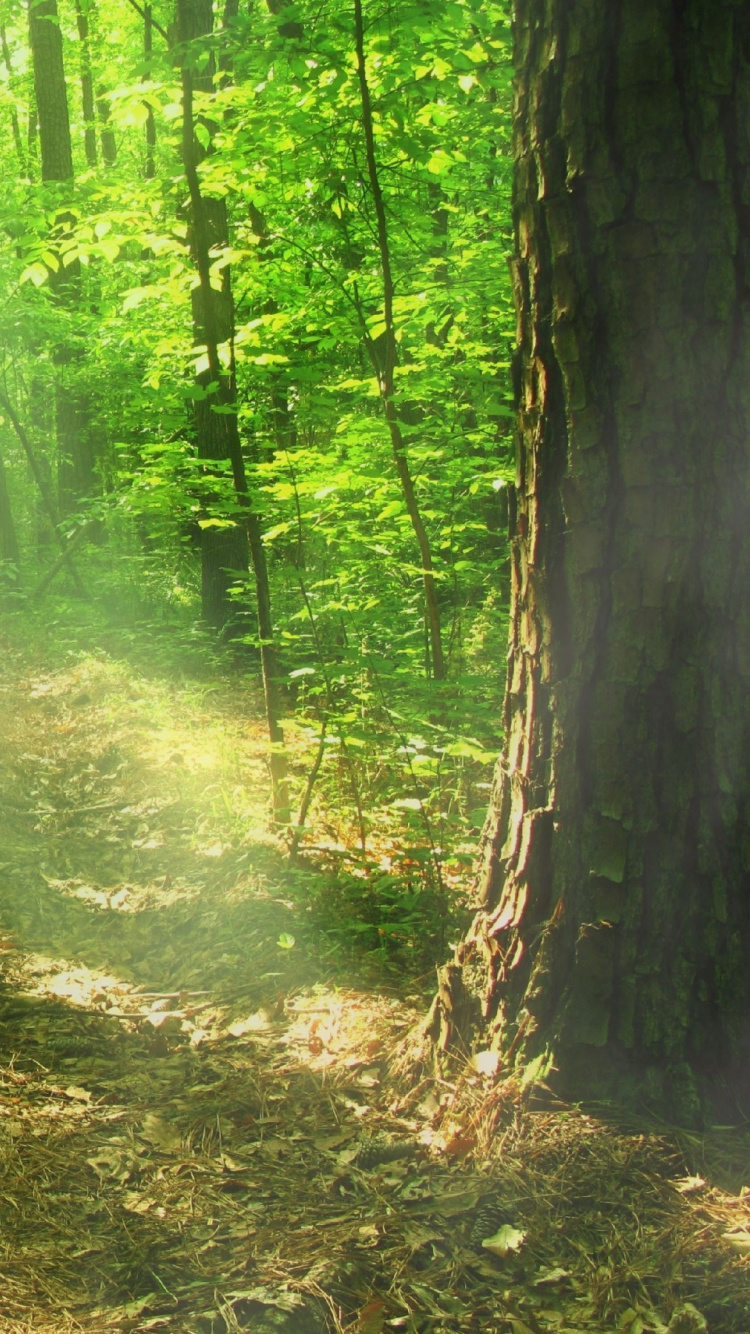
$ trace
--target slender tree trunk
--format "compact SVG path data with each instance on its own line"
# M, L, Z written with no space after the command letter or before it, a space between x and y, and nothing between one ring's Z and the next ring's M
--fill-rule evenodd
M98 163L94 90L90 45L88 10L84 0L76 0L76 17L80 46L80 73L83 117L84 121L84 142L87 165L93 169Z
M183 126L183 156L191 198L191 245L202 282L193 291L193 331L196 345L211 344L216 351L217 367L208 366L196 379L203 390L216 383L217 391L197 399L194 412L198 453L210 469L211 462L221 463L230 457L233 443L229 436L236 431L236 412L217 413L218 394L235 404L231 370L219 362L219 347L228 352L233 334L233 305L228 268L222 270L220 291L211 287L210 265L229 241L225 200L204 195L199 184L198 170L205 151L196 139L192 103L193 91L213 92L213 62L197 73L186 63L196 58L186 44L183 48L183 84L185 116ZM246 525L237 523L221 528L210 527L203 530L201 548L203 617L218 630L224 628L238 610L229 593L248 566L248 543ZM210 0L178 0L178 30L182 44L212 33L213 17Z
M8 487L4 458L0 453L0 560L9 564L15 571L15 579L20 573L21 566L19 546Z
M106 166L114 165L117 159L117 142L111 122L109 100L104 91L99 89L97 95L97 100L96 104L102 160Z
M26 138L30 177L34 178L34 166L36 162L38 139L38 117L35 93L32 85L29 95L29 102Z
M518 0L515 33L518 77L515 212L520 392L518 474L512 527L512 623L503 749L482 844L479 913L453 961L443 972L430 1029L441 1048L494 1044L511 1063L554 1063L562 1087L578 1096L645 1098L679 1120L699 1119L703 1092L724 1117L750 1100L750 473L750 300L746 256L750 217L750 8L725 0L625 0L593 6L585 0Z
M21 174L25 175L28 169L27 157L22 140L17 104L11 100L10 112L11 126L14 144ZM8 80L8 87L12 100L14 92L15 79L5 25L0 26L0 47Z
M43 183L73 183L73 162L62 44L56 0L34 0L29 6L29 26L38 119ZM56 399L56 429L58 449L58 479L59 507L63 514L68 512L79 498L93 490L94 460L89 428L89 403L78 384L82 351L72 340L56 348L54 358L57 368ZM60 306L74 307L80 296L80 267L75 263L51 273L50 286ZM60 212L56 226L64 228L69 220Z
M145 179L153 179L155 174L156 124L153 109L150 102L147 106L147 116L145 128L146 159L145 164ZM153 53L153 26L152 7L149 3L144 8L144 52L145 62L150 78L151 61Z
M40 495L44 508L51 523L53 532L76 589L80 596L85 596L85 590L75 565L72 560L68 540L59 528L59 516L52 493L48 485L44 467L37 456L26 431L10 401L0 393L0 407L11 423L25 454Z
M395 398L395 372L397 361L396 331L393 307L394 287L387 219L376 156L372 108L365 61L363 12L361 0L354 0L356 52L369 182L377 224L378 247L383 283L384 311L384 356L379 359L374 343L368 339L368 349L379 384L382 402L390 435L394 461L405 503L420 553L426 612L430 637L432 672L434 679L443 679L446 675L441 632L440 613L431 547L420 509L411 473L408 455Z
M237 399L231 350L234 328L234 313L228 265L222 269L220 290L211 285L211 259L229 243L225 201L203 195L199 177L200 147L195 134L193 94L198 81L191 65L190 42L211 32L213 18L210 0L178 0L178 35L182 46L183 160L191 204L191 243L200 281L193 295L193 320L195 343L206 348L207 369L197 377L205 394L195 403L198 455L209 464L229 460L236 497L244 512L243 522L228 527L203 529L202 558L204 615L210 623L223 628L232 609L227 594L237 574L248 571L248 552L253 566L267 723L271 748L270 762L275 820L284 824L290 819L278 670L274 638L267 564L259 517L251 505L237 421ZM212 70L200 76L212 87ZM228 354L222 362L222 349Z

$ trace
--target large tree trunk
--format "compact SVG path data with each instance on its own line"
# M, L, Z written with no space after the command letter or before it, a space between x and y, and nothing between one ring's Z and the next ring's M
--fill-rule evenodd
M699 1117L701 1092L710 1084L725 1116L750 1095L750 442L750 306L747 265L750 230L750 7L727 0L518 0L515 32L518 81L515 214L520 400L516 512L512 524L512 618L504 745L483 840L479 912L453 963L444 970L431 1030L444 1048L477 1040L505 1052L508 1063L553 1060L563 1087L579 1096L639 1096L683 1119Z
M36 0L29 4L29 31L33 65L43 181L70 181L73 177L72 151L62 41L56 0Z

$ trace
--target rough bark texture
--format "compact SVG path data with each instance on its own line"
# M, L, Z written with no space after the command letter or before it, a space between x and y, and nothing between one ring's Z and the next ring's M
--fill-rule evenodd
M56 0L34 0L29 5L29 29L34 71L34 82L37 110L43 181L67 181L73 178L72 152L61 34Z
M699 1093L708 1085L730 1116L750 1090L750 595L750 6L733 0L518 0L515 218L519 359L519 443L515 514L512 520L512 624L503 751L483 840L479 911L469 935L442 976L433 1029L443 1047L477 1033L525 1062L551 1052L564 1087L583 1097L614 1093L643 1097L685 1120L700 1116Z

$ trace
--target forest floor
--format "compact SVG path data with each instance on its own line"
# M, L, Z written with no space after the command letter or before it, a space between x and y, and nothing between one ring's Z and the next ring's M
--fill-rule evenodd
M2 645L0 770L0 1331L188 1331L192 1334L429 1331L565 1332L671 1330L750 1334L750 1191L750 1136L734 1129L702 1136L616 1124L549 1101L472 1066L451 1081L424 1079L408 1087L391 1079L390 1057L425 1007L423 997L407 977L399 994L389 978L354 981L323 945L267 825L268 783L257 700L240 706L232 687L178 684L101 653L71 652L63 666L17 637Z

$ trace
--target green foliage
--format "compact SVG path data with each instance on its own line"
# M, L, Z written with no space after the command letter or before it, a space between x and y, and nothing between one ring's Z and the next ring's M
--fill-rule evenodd
M420 562L366 346L383 338L383 287L365 153L351 11L335 2L247 8L186 52L168 48L159 35L146 57L139 14L123 0L108 0L89 10L94 81L117 145L116 160L89 167L84 154L77 31L73 6L60 5L76 171L75 182L40 184L24 17L10 0L3 0L11 63L0 83L4 181L0 199L0 324L4 390L19 412L52 489L62 466L55 449L55 395L63 391L87 408L79 428L95 461L95 485L68 501L63 530L72 534L85 516L99 519L98 537L80 549L86 585L96 597L188 621L199 609L201 534L236 523L240 512L228 463L206 468L196 449L195 406L212 391L194 378L207 367L206 349L193 343L192 304L197 283L180 149L182 108L177 59L216 74L212 90L195 92L202 191L227 200L231 247L212 251L212 283L231 271L236 320L234 340L219 351L236 375L236 409L255 512L262 518L286 701L294 796L301 800L321 735L323 756L300 846L344 867L336 890L356 931L387 956L442 948L481 818L499 736L505 633L505 485L511 476L513 300L507 264L510 184L510 72L508 6L479 0L418 0L398 6L367 5L367 69L394 271L398 410L418 502L434 555L449 672L447 682L430 681ZM1 420L0 437L26 590L52 562L51 534L11 422ZM259 640L248 628L254 595L248 578L234 586L240 631L233 642L253 663ZM154 173L148 177L145 129L154 118ZM157 6L155 16L166 33L174 16Z

